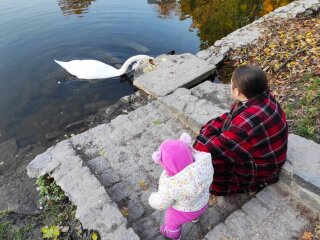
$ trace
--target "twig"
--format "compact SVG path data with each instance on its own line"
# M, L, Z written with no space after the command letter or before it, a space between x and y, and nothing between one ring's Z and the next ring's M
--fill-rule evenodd
M294 57L300 53L301 53L307 50L307 48L304 48L302 49L298 51L297 51L286 60L278 69L274 70L274 73L276 73L289 63Z

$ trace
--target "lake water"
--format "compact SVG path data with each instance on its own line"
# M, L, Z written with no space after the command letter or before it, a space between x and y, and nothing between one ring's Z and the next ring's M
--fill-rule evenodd
M187 52L195 53L209 46L232 31L245 25L280 6L288 4L290 0L182 0L178 1L134 0L20 0L0 0L0 143L6 139L14 137L21 146L43 141L46 133L57 130L63 130L67 124L71 123L95 113L98 107L111 105L123 96L133 93L134 89L129 82L115 78L93 83L77 81L52 60L96 59L117 67L132 55L143 54L154 56L174 50L179 54Z

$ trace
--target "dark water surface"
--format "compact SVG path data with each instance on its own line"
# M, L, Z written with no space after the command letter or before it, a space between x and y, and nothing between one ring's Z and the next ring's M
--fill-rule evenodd
M267 0L263 1L243 0L182 0L178 1L126 0L30 0L26 1L18 0L0 0L0 143L7 139L14 137L17 141L19 146L23 146L40 141L45 141L44 134L57 130L63 131L66 125L76 121L96 112L99 107L111 105L120 98L135 91L130 83L116 78L92 83L77 81L56 64L52 60L95 59L119 67L126 59L133 55L144 54L154 56L174 50L178 53L190 52L195 53L211 45L217 40L238 28L247 24L280 6L288 4L290 0Z

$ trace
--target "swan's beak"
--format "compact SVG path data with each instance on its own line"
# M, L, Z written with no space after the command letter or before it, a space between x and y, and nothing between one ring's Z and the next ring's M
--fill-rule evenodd
M149 59L149 63L153 65L155 65L154 61L152 60L154 59Z

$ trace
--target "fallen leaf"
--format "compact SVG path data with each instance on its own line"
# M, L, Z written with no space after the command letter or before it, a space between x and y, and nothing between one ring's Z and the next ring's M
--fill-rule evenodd
M308 231L307 231L305 232L304 232L300 239L303 240L312 240L313 239L313 235L312 232Z
M148 187L144 180L141 180L139 183L140 186L143 191L147 191L148 189Z
M129 211L127 207L124 207L120 209L120 211L124 217L128 217L129 215Z
M218 198L216 196L212 195L210 195L208 205L210 207L212 207L218 203Z
M42 226L41 231L43 234L43 238L56 239L58 239L56 238L60 235L60 231L58 227L59 226L52 226L50 227L43 227Z
M94 240L98 240L98 236L96 232L93 232L91 236L91 239Z
M69 226L61 226L60 229L61 232L64 233L68 232L69 230Z

